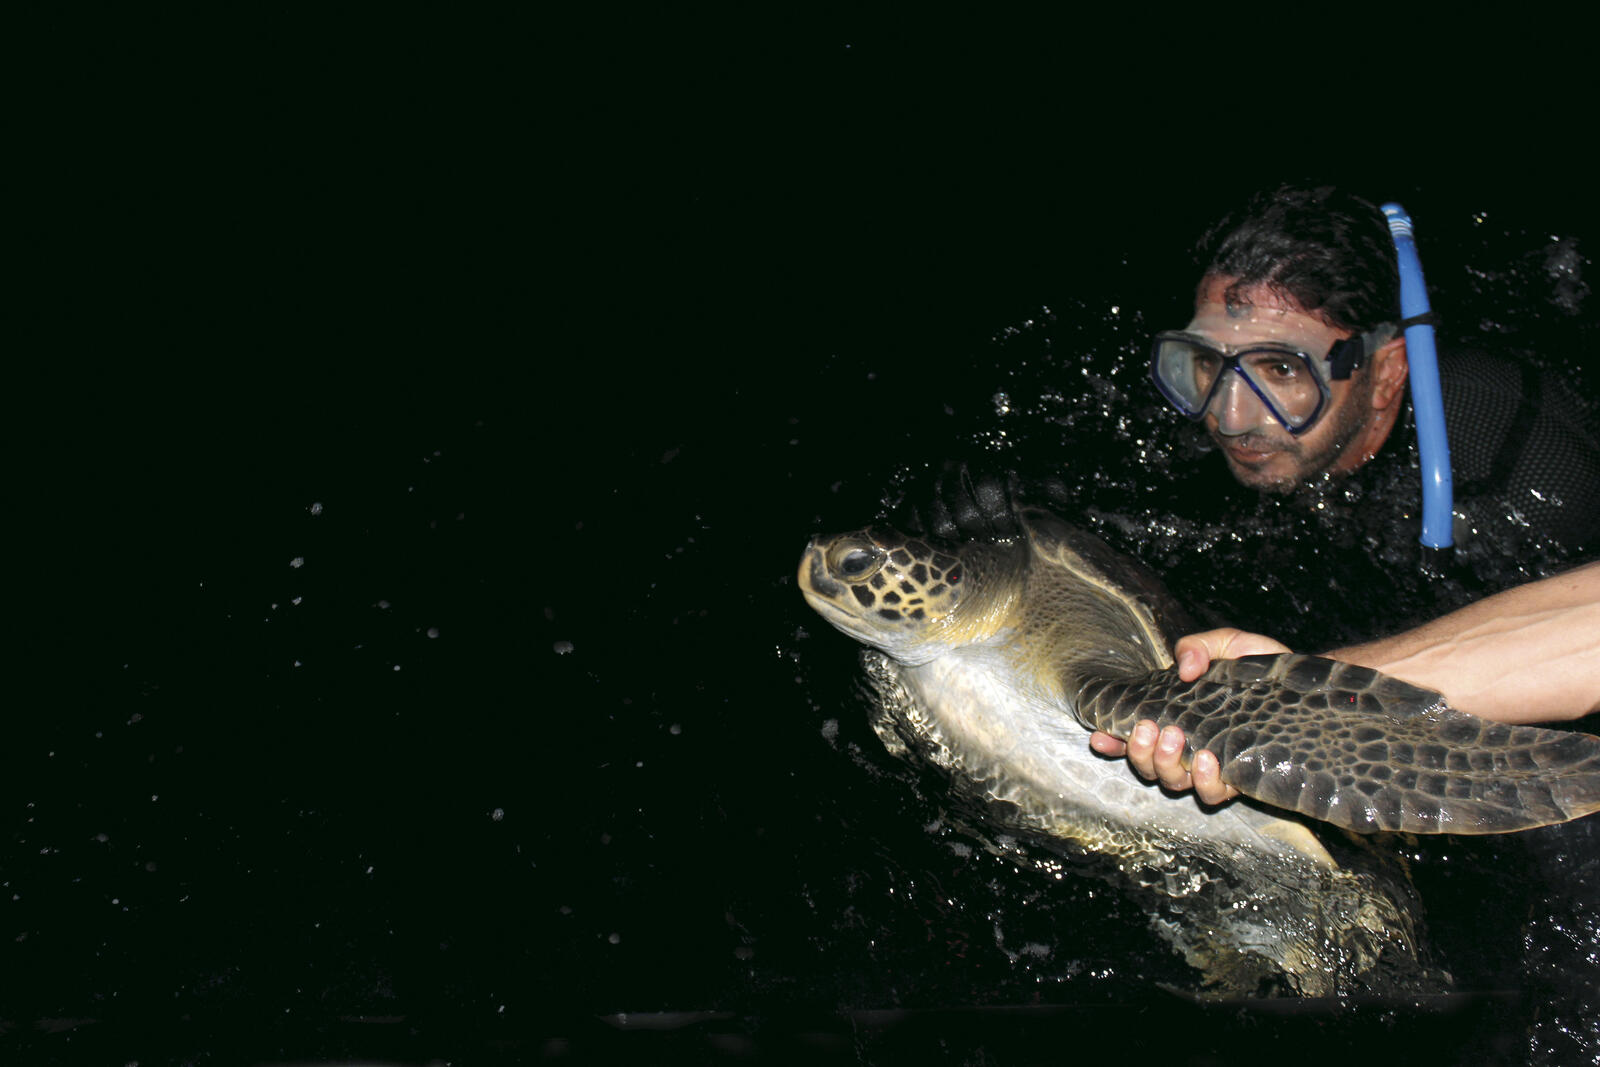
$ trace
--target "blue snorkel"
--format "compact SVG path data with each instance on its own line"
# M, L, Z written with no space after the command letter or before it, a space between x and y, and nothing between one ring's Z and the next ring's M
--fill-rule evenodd
M1449 448L1445 424L1434 328L1428 320L1430 309L1424 278L1413 238L1411 218L1397 202L1382 205L1396 247L1399 268L1401 313L1406 324L1405 336L1422 475L1422 544L1439 550L1453 545L1452 528L1453 491Z

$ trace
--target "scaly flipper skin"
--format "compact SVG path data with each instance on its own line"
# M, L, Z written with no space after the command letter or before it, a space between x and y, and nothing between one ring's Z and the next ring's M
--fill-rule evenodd
M1172 668L1133 679L1091 679L1079 687L1075 707L1081 722L1125 740L1139 719L1178 724L1187 736L1185 763L1201 748L1218 756L1223 781L1256 800L1359 832L1484 834L1515 831L1567 821L1600 810L1600 737L1488 721L1450 709L1440 695L1366 668L1314 656L1276 655L1218 661L1194 683L1181 682Z

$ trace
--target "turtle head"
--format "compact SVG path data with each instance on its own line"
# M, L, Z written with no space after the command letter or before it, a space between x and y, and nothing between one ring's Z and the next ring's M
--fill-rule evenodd
M962 558L922 540L885 527L870 527L848 534L813 537L801 561L798 581L809 604L835 627L858 640L904 660L939 654L939 645L950 640L950 627L964 601L970 598L971 577Z

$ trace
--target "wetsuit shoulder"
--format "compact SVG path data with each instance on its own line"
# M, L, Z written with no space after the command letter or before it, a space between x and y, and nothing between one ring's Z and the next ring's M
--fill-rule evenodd
M1524 362L1474 350L1449 350L1440 354L1440 370L1456 497L1461 509L1476 518L1497 520L1504 516L1552 539L1568 550L1600 547L1600 453L1592 409L1577 398L1555 375Z

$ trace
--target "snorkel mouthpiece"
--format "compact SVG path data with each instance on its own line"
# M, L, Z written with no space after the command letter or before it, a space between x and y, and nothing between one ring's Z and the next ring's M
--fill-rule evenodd
M1422 491L1423 508L1421 542L1430 548L1447 548L1453 544L1452 526L1453 490L1448 440L1445 425L1434 328L1427 319L1431 311L1419 258L1414 242L1411 218L1397 202L1382 205L1397 252L1400 278L1400 301L1405 330L1411 390L1423 478Z

